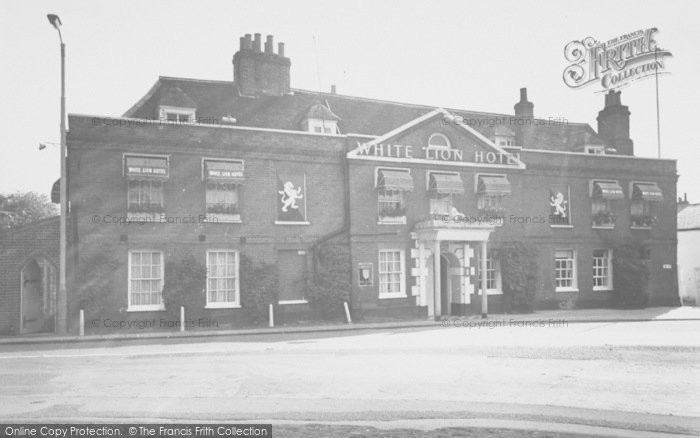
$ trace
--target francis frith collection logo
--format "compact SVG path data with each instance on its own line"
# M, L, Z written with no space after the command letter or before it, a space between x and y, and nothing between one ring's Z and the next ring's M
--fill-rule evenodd
M566 60L571 63L563 72L564 83L570 88L578 88L598 82L604 90L616 89L632 82L652 75L666 73L665 57L673 56L668 50L661 49L654 38L658 28L648 28L621 35L615 38L605 41L598 41L591 37L572 41L566 45L564 49Z

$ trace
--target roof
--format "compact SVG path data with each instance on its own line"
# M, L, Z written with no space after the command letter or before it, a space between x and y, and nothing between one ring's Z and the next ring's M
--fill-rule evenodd
M317 102L310 107L304 118L305 119L316 119L332 121L337 121L341 119L335 114L325 105L319 102Z
M319 103L339 119L338 126L339 132L380 136L434 110L437 106L403 103L295 89L289 95L249 97L241 96L233 82L227 81L213 81L166 77L161 77L148 93L126 113L123 117L149 119L156 119L156 110L162 96L179 91L196 105L198 118L220 120L225 114L235 117L239 126L291 130L299 130L299 121ZM583 123L559 122L536 118L532 124L527 147L539 149L572 151L584 138L591 144L603 143L590 125ZM461 118L459 123L469 125L485 137L494 138L497 126L505 126L512 129L516 128L513 114L483 112L446 108L449 112Z
M185 108L197 108L197 104L178 87L176 86L171 86L164 89L160 94L160 98L157 104L162 105L171 106Z
M678 212L677 219L677 228L679 231L684 230L700 229L700 204L688 204Z

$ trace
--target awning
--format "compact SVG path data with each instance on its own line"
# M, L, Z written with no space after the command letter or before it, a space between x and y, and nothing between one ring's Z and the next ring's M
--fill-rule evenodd
M663 199L663 195L661 190L656 183L633 183L633 189L632 198L637 200L641 200L653 202L661 202Z
M136 179L159 179L161 180L168 179L169 175L167 158L163 157L126 156L125 165L125 176Z
M232 183L237 183L239 184L244 182L244 166L242 162L219 161L207 160L205 163L205 178L209 181L216 181Z
M412 191L414 187L413 184L413 180L409 172L405 170L399 170L381 169L378 171L377 186L378 189L397 191Z
M511 187L506 175L497 175L495 176L479 176L477 189L477 193L491 195L506 195L511 194Z
M430 173L429 190L442 194L464 194L464 186L462 180L458 174L448 174Z
M624 193L620 185L616 182L607 182L595 181L593 184L593 198L600 198L608 200L615 200L624 199Z

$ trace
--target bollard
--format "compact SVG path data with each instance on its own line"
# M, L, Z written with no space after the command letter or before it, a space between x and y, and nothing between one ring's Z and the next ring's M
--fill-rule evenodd
M274 315L273 304L270 303L269 306L269 326L270 328L274 327Z
M85 324L84 315L84 310L82 309L80 309L80 315L79 317L80 321L79 332L79 336L82 337L84 336L84 328Z
M180 332L184 332L185 330L185 310L184 306L181 306L180 309Z
M344 307L347 320L348 324L352 324L352 321L349 309L348 303L346 302L344 302Z

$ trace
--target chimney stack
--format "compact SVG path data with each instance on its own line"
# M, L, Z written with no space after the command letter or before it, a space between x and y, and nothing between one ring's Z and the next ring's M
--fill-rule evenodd
M261 95L274 95L279 96L290 93L290 70L291 62L289 58L285 57L284 43L278 43L278 53L274 54L274 39L273 35L267 35L263 51L261 51L261 33L255 33L251 42L251 34L245 34L240 40L240 49L233 55L234 83L242 96L255 97Z
M618 155L634 155L633 142L629 136L629 120L630 112L627 107L621 104L621 91L610 90L605 96L605 104L604 109L600 111L597 118L598 126L598 136L610 147L616 149Z
M534 121L534 104L528 101L526 88L520 88L520 100L514 106L515 115L513 131L515 131L516 136L515 141L516 145L524 147L530 146L530 140L532 136Z

